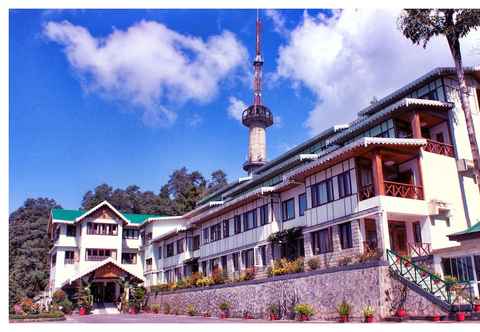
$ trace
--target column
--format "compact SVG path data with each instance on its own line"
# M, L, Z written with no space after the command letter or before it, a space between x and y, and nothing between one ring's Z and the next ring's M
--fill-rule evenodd
M376 197L377 196L382 195L386 195L385 194L384 178L383 173L382 158L379 152L374 150L372 158L373 183Z
M378 243L378 248L380 248L383 252L383 256L385 260L386 258L386 250L391 248L390 247L390 242L388 224L388 219L387 214L385 211L381 211L375 218L376 222L377 237Z
M420 221L421 233L422 242L425 243L432 243L432 231L431 226L432 228L430 217L428 216L424 216L426 217L422 217Z
M272 245L274 244L268 243L266 246L266 257L267 265L270 266L273 264L273 250Z
M311 233L305 233L303 234L304 240L304 245L305 261L306 261L312 257L313 257L313 255L311 243L311 237L312 239Z
M415 241L413 231L413 223L411 222L405 222L407 239L407 248L409 255L413 256L413 252L410 252L410 245L414 245Z
M227 257L227 270L229 278L234 276L234 267L233 258L233 254L228 254Z
M413 138L422 138L421 129L420 116L418 112L416 110L412 115L410 122L411 123L412 133Z

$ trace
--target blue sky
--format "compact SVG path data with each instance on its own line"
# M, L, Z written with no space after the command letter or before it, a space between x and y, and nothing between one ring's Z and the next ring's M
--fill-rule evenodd
M132 183L157 193L174 169L184 166L208 176L215 169L224 169L230 181L245 175L241 167L247 152L247 129L238 122L238 112L252 101L251 64L254 47L256 10L11 10L10 15L10 115L9 206L12 211L30 197L52 197L65 208L78 208L84 193L102 183L124 188ZM373 96L379 98L437 66L451 66L451 60L445 40L435 38L425 50L406 41L396 27L397 10L349 10L344 11L314 10L263 10L264 102L273 112L278 122L267 131L268 158L273 158L331 125L352 121L359 110L367 105ZM465 64L479 64L480 32L475 32L462 42Z

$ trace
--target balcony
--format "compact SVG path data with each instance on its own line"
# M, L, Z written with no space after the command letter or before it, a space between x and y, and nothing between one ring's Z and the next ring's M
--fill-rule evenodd
M454 157L454 149L452 145L432 140L428 139L427 140L427 144L424 148L425 151L429 152L443 155L449 157Z
M423 190L422 186L420 186L404 183L389 181L384 181L384 195L388 196L406 198L412 199L423 200ZM376 196L373 184L369 184L360 188L359 193L359 199L363 200Z

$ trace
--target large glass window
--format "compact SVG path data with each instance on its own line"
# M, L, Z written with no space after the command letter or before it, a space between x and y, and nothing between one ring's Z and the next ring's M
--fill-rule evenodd
M116 250L112 249L86 249L86 260L89 261L100 261L106 259L110 257L116 259Z
M138 239L139 235L139 233L138 229L130 228L124 228L122 233L122 237L125 239Z
M178 254L183 253L184 251L184 239L180 239L176 241L177 253Z
M221 239L221 224L219 223L216 224L210 227L210 241L216 241Z
M209 228L204 228L203 231L203 243L205 244L209 242Z
M344 249L352 248L353 246L352 239L351 222L346 222L348 223L339 224L338 227L341 248Z
M135 253L122 253L122 264L136 264L137 262L137 254Z
M259 208L260 220L260 225L266 225L268 222L268 204L265 204Z
M307 202L306 195L307 194L303 193L298 196L299 214L299 216L304 216L305 212L305 211L307 208Z
M245 268L250 268L254 266L254 249L252 248L253 249L249 249L242 252L243 260Z
M292 198L282 202L282 219L283 221L287 221L295 218L295 209L294 198Z
M240 215L235 215L234 218L234 233L236 234L241 233L241 219Z
M312 185L311 189L312 203L312 207L316 207L329 202L333 201L334 198L333 193L333 184L332 179L328 179L328 180L323 181L316 184Z
M166 245L166 257L169 257L174 256L174 244L173 242Z
M67 230L66 235L69 237L76 237L76 226L74 225L67 225Z
M223 237L225 238L229 237L230 233L230 221L228 220L224 220L223 223Z
M243 214L243 217L244 231L246 231L254 228L257 227L257 217L256 213L257 211L258 210L254 209Z
M74 251L65 251L65 255L64 264L74 264Z
M338 186L339 198L342 198L348 196L352 194L351 183L350 175L350 171L347 171L337 176L338 182Z
M314 232L311 233L312 247L313 254L315 255L332 252L333 250L332 232L332 228L330 227L325 229L324 229Z
M458 281L470 281L474 280L473 267L472 260L471 256L461 256L463 257L442 258L442 265L444 274L455 277Z
M116 236L117 234L118 228L116 224L112 224L96 223L90 222L88 223L87 224L87 234L92 235L105 235Z
M192 248L194 251L199 249L200 247L200 235L197 235L193 237L193 248Z

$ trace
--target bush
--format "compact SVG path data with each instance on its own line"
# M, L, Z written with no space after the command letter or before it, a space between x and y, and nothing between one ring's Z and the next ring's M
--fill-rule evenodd
M195 316L195 315L197 312L195 306L192 304L188 304L186 310L188 315L191 316Z
M221 311L225 311L229 310L231 306L230 303L225 301L226 302L223 302L219 304L219 308Z
M169 291L170 289L170 285L166 283L162 284L155 285L150 287L150 292L155 294L156 295L159 293Z
M60 318L64 317L64 313L60 311L52 311L48 312L43 312L36 314L22 315L14 314L9 316L9 319L15 320L28 319L50 318Z
M255 278L255 270L252 266L251 268L248 268L243 271L240 276L240 281L244 281L251 280Z
M277 260L274 261L273 266L267 273L269 273L273 276L286 274L303 272L304 270L304 259L301 257L297 258L297 259L290 261L288 259L284 258Z
M363 310L362 312L365 318L366 317L373 317L373 316L375 313L375 311L373 307L371 306L366 306Z
M28 298L24 298L20 303L20 305L22 312L28 314L32 312L33 308L33 303L32 299Z
M152 304L150 307L151 311L156 314L158 314L159 313L161 308L159 304Z
M59 289L55 291L52 296L52 299L54 303L59 303L64 301L66 297L66 293L63 290Z
M307 261L307 265L309 266L310 270L314 270L318 269L320 265L320 261L319 258L315 257L313 258L312 258Z
M338 266L344 266L348 265L352 262L352 258L351 256L347 256L345 257L344 257L338 260Z
M67 298L64 299L64 300L58 303L59 306L62 312L66 314L71 314L73 310L73 305L71 301Z
M214 283L213 279L210 277L203 277L199 279L198 279L196 283L196 286L199 287L203 287L213 285Z
M211 278L213 282L213 284L223 284L224 282L224 275L221 269L216 268L216 269L213 270Z
M314 312L314 310L312 306L308 304L296 304L293 309L296 314L299 315L303 315L307 317L309 317L313 316Z
M338 312L340 316L349 316L351 312L352 308L352 307L349 303L344 300L343 300L339 306L337 308L337 312Z
M379 249L368 249L361 254L357 255L357 259L359 263L362 263L370 261L376 261L380 259L381 256L382 258L383 252Z
M187 285L187 287L196 287L197 285L197 281L202 278L202 274L198 272L193 272L191 276L187 277L185 281Z

